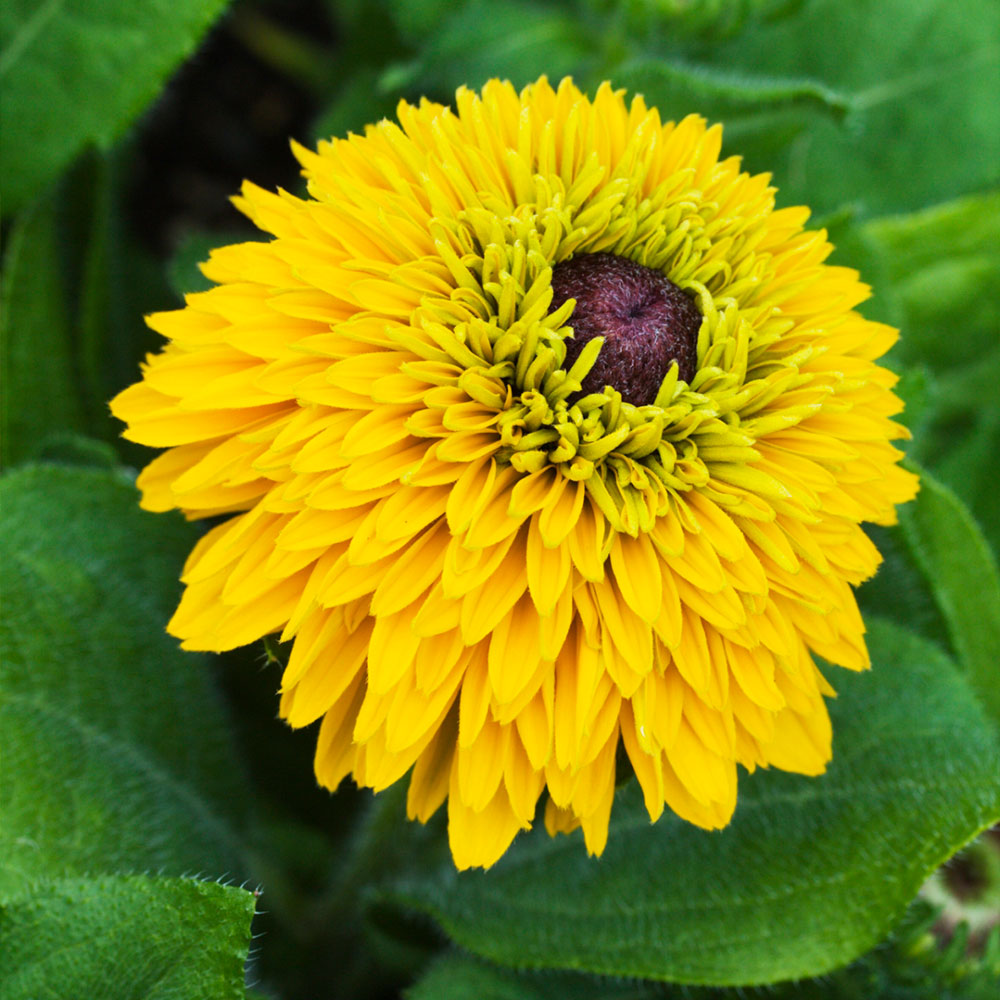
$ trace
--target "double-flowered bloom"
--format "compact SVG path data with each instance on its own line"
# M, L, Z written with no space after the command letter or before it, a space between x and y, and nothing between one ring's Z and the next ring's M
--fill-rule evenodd
M826 233L805 230L806 208L776 209L768 176L742 173L738 158L719 159L721 132L695 116L664 125L655 109L602 85L591 101L566 79L554 89L544 78L519 93L505 82L457 92L454 110L426 101L346 139L295 150L308 179L308 197L268 193L248 183L235 203L273 240L221 247L203 269L217 286L148 321L169 342L113 404L131 440L166 449L139 477L146 509L225 518L202 537L186 563L184 596L168 628L190 649L225 651L275 632L292 645L282 681L281 713L295 727L321 720L315 762L318 780L333 789L348 775L377 791L409 775L409 813L424 821L447 800L450 843L458 867L491 865L534 819L541 796L550 833L581 827L591 853L605 847L620 747L628 757L654 821L665 806L706 829L724 826L736 806L738 764L818 774L831 756L831 730L823 695L833 694L812 657L857 670L869 664L852 587L873 574L880 558L859 523L892 523L895 505L915 494L915 478L898 466L895 376L876 363L898 334L854 311L869 292L853 270L828 265ZM582 326L584 292L603 279L572 268L587 256L665 278L693 319L687 364L676 346L659 369L640 357L648 389L626 391L612 347L629 333L574 337L574 309Z

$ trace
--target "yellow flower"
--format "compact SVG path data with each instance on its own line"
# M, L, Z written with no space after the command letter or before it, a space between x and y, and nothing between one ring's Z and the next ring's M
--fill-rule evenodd
M322 719L314 765L320 783L334 789L346 775L378 791L409 774L408 812L423 822L447 800L450 844L457 867L492 865L533 818L543 791L549 832L582 828L588 850L600 854L606 842L619 746L629 757L653 821L666 806L702 828L724 827L736 806L738 764L820 774L830 756L829 694L812 654L855 670L869 665L853 590L880 562L859 522L892 523L895 504L914 496L916 479L898 467L895 376L875 363L898 333L853 311L869 292L853 270L823 264L831 249L824 232L805 231L806 208L775 209L769 176L741 173L738 158L719 159L721 131L695 116L663 125L656 110L603 84L591 102L567 79L554 90L544 78L520 92L500 81L457 93L455 110L425 101L354 136L295 151L309 182L306 200L245 185L235 204L274 240L221 247L203 268L217 287L147 321L169 341L111 406L132 440L168 449L139 476L145 508L197 517L232 515L201 538L184 568L185 594L168 628L190 649L228 650L274 632L293 644L282 681L281 714L296 728ZM667 312L681 310L666 357L630 359L646 381L627 389L631 306L621 328L600 325L614 285L635 280Z

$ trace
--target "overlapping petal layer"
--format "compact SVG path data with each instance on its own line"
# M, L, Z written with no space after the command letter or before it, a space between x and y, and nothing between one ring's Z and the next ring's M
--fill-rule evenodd
M185 309L148 317L169 343L112 404L132 440L168 449L140 475L144 507L201 517L231 514L202 538L185 566L185 593L169 628L187 648L223 651L275 632L293 643L282 683L281 713L295 727L321 720L315 763L318 780L334 789L346 775L378 791L410 773L409 812L424 821L447 800L451 846L457 866L491 865L533 817L544 790L549 832L582 827L590 852L605 847L619 745L628 754L654 821L665 807L709 829L726 825L736 803L737 764L819 774L830 757L829 688L811 654L855 670L869 664L852 587L873 574L880 559L859 522L889 523L917 485L898 465L895 376L875 363L897 334L854 311L869 292L851 269L828 266L826 233L804 230L807 209L776 209L768 176L742 174L737 158L719 160L721 133L694 116L664 125L655 110L604 85L591 102L567 80L554 89L543 79L519 93L500 81L457 93L455 110L427 102L315 152L295 146L310 186L307 199L245 185L236 205L275 239L217 249L204 269L217 287L188 297ZM578 390L601 345L593 340L566 371L573 302L550 313L552 267L576 254L613 253L659 270L694 298L702 314L697 371L689 385L670 370L653 405L633 407L613 387L578 399Z

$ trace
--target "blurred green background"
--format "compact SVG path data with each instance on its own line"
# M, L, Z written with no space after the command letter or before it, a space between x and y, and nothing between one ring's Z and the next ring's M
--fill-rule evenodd
M985 930L1000 917L997 837L988 835L935 878L923 901L901 914L924 877L1000 814L997 743L1000 720L1000 595L995 556L1000 540L1000 4L995 0L294 0L8 0L0 11L0 128L2 404L4 603L0 705L4 751L0 774L0 980L6 996L243 996L247 948L249 997L389 997L411 988L414 1000L460 997L721 997L748 995L738 984L796 979L768 997L996 997L1000 943ZM863 311L904 331L888 363L901 372L912 458L931 473L899 529L872 531L888 563L861 596L885 679L872 689L836 678L844 753L879 734L857 769L845 762L798 817L773 804L791 787L766 774L748 785L763 820L737 825L718 856L665 820L595 867L575 838L551 866L544 833L487 876L456 877L442 851L442 826L402 827L398 789L375 800L346 786L333 798L313 785L313 732L292 733L275 720L280 651L255 647L217 658L181 655L161 631L177 595L177 569L197 529L137 511L129 476L153 454L121 440L105 401L136 378L141 357L159 345L140 318L206 285L196 266L212 246L257 237L227 201L246 177L265 187L302 188L288 138L310 143L391 115L399 98L449 101L456 87L502 76L521 86L545 72L554 82L567 73L591 93L602 79L644 94L669 120L694 111L725 125L724 153L742 155L747 170L772 172L780 205L808 203L837 246L833 262L859 268L875 292ZM669 866L694 871L690 892L709 891L700 917L672 904ZM542 944L531 957L490 937L494 913ZM760 959L742 980L735 939L761 934ZM588 943L584 906L597 901L607 955ZM696 976L678 944L685 929L710 955ZM750 873L730 870L758 847L779 863ZM624 828L639 808L627 786L615 808ZM651 982L734 983L741 992ZM865 806L836 812L837 788ZM887 803L879 782L910 791ZM594 896L566 892L594 877ZM786 819L806 849L790 851Z

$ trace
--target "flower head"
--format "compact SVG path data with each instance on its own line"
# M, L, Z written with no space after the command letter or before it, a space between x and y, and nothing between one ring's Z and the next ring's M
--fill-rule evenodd
M543 791L549 832L582 827L589 851L605 846L620 745L631 762L653 821L668 807L706 829L726 825L736 804L737 764L819 774L831 755L826 683L812 655L855 670L869 665L852 587L874 573L880 558L859 522L889 523L917 484L898 464L895 376L875 363L898 335L853 310L869 293L854 271L823 264L831 249L824 232L805 231L806 208L775 209L769 176L741 173L738 158L719 159L721 131L694 116L663 125L656 110L603 84L591 102L567 79L554 90L544 78L520 92L500 81L457 93L455 110L425 101L346 139L295 150L309 183L307 199L245 185L235 204L274 239L220 248L203 268L217 286L147 321L169 341L111 406L132 440L168 449L139 476L145 508L228 518L203 536L184 567L185 594L168 628L190 649L226 650L276 632L293 644L282 681L281 713L295 727L321 720L314 768L321 783L334 789L346 775L378 791L409 774L409 814L424 821L447 800L451 851L458 867L491 865L533 820Z

